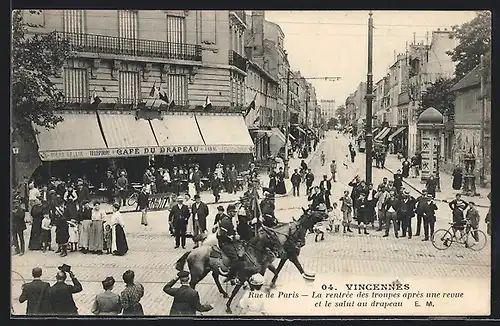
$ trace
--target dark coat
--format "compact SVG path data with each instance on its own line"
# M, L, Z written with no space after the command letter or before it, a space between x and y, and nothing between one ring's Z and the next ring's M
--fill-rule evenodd
M435 195L437 186L437 183L436 179L430 180L432 179L428 179L426 183L426 188L429 194L430 193L434 195Z
M398 216L403 217L410 217L414 216L414 213L415 201L413 198L409 198L407 202L404 201L404 199L399 199L397 204L398 208Z
M49 312L48 292L50 288L50 284L42 281L38 279L36 279L31 282L24 284L21 295L19 298L20 303L27 301L26 314L29 315L37 315L48 314Z
M11 227L12 225L12 231L17 232L21 232L25 230L26 230L25 215L25 211L19 207L18 208L13 210L12 215L12 222Z
M90 191L88 187L89 186L83 185L81 189L78 189L76 190L77 194L77 199L79 203L80 203L85 200L90 200Z
M455 190L460 190L462 186L462 180L463 176L462 169L457 167L453 171L453 177L452 188Z
M329 196L331 193L332 185L330 180L326 180L326 189L324 183L325 180L321 180L319 186L320 186L320 190L324 190Z
M171 208L169 216L169 221L171 221L174 225L179 226L186 226L189 218L190 214L188 206L183 204L180 209L177 204Z
M149 194L145 193L142 191L141 191L138 196L138 198L137 203L140 210L148 208L149 204Z
M182 285L178 288L171 287L175 284L176 280L172 280L164 286L163 291L174 298L170 311L170 316L195 316L197 311L202 312L206 311L211 310L211 307L207 306L201 304L199 295L197 291L188 285Z
M312 201L311 206L314 210L315 209L319 206L318 205L322 203L326 205L325 198L324 194L320 193L316 193L318 194L312 194L308 196L308 201Z
M205 203L201 202L197 210L196 207L196 203L193 203L191 209L193 226L195 223L195 217L196 215L198 219L198 223L200 230L201 231L206 231L207 229L207 224L206 219L209 215L209 211L208 207Z
M77 308L72 295L82 291L82 287L79 281L75 278L72 278L73 285L67 284L63 282L56 282L49 290L49 301L50 305L51 313L55 315L72 315L77 314L78 308Z
M426 202L422 204L422 212L424 216L425 219L429 222L435 222L436 220L435 212L438 208L436 204L434 202L426 201Z
M312 185L312 184L314 181L314 174L312 173L308 173L306 176L306 184L308 185Z
M290 179L292 184L295 185L299 185L301 182L301 177L299 173L296 173L294 172L291 177L291 179Z

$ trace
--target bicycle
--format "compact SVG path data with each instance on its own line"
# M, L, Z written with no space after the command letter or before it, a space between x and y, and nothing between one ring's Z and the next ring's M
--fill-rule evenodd
M442 229L436 230L432 236L432 243L435 248L439 250L445 250L449 248L453 242L465 245L465 247L471 249L475 251L480 251L485 247L487 242L487 238L484 232L480 230L474 230L470 224L468 223L462 227L458 228L455 223L449 223L450 227L446 230L447 229ZM478 234L477 235L477 239L474 238L474 233ZM459 237L457 237L457 232L459 233Z
M127 198L127 204L128 206L132 206L137 203L138 197L139 194L142 188L142 184L132 184L133 193Z

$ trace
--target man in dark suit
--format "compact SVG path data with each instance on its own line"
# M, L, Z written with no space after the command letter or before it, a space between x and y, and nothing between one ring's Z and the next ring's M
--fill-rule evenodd
M39 267L35 267L32 271L33 281L23 285L21 295L18 302L23 303L27 300L26 315L41 315L48 314L49 312L48 292L50 288L50 284L46 282L41 281L40 279L42 275L42 269Z
M72 281L73 285L70 285L65 283L67 276L65 271L59 270L56 276L56 282L49 290L49 298L48 296L51 312L51 314L56 315L78 315L78 308L77 308L72 295L82 291L82 286L75 276L72 271L67 271Z
M410 240L412 237L412 229L411 220L415 213L414 211L415 207L415 201L413 197L411 197L409 191L404 191L402 197L398 202L398 219L401 223L402 229L402 237L406 237L407 233Z
M175 279L173 279L164 286L163 291L167 294L174 297L174 299L170 311L170 316L195 316L197 311L204 312L212 310L212 306L208 304L205 305L201 304L199 295L197 291L189 286L190 277L189 276L189 272L185 271L180 271ZM177 288L173 288L173 286L179 279L181 283L181 286Z
M169 216L169 220L174 227L175 241L175 248L178 248L182 243L182 248L185 249L186 237L187 225L190 214L188 206L183 204L184 198L183 196L177 196L177 205L175 205L171 208Z
M23 255L25 251L25 247L24 230L26 230L25 215L25 210L21 206L21 202L17 200L13 202L12 213L12 221L11 226L12 238L13 244L15 248L15 254Z
M201 233L205 233L207 230L206 224L206 219L209 214L209 210L207 205L201 201L201 198L199 194L194 195L195 203L192 204L191 210L192 214L193 231L193 237L195 237ZM200 245L196 241L194 248L196 248Z
M325 203L327 207L327 209L332 207L330 201L331 192L332 186L330 179L329 181L327 175L323 175L323 179L320 183L320 189L325 195Z

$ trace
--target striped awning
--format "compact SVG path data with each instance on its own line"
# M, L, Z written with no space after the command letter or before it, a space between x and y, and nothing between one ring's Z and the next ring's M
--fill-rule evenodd
M385 138L389 133L391 129L390 127L385 127L376 135L375 140L381 140Z
M388 137L388 140L389 142L393 140L392 139L402 133L402 131L406 129L406 125L405 127L401 127L399 128L393 133Z

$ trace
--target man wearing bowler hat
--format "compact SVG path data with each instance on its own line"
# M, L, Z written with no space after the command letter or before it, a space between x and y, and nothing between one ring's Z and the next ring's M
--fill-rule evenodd
M163 290L166 294L173 296L174 299L170 311L170 316L195 316L197 311L202 312L210 311L214 308L208 304L201 304L198 292L189 286L190 274L186 271L181 271L177 273L177 277L168 282L164 287ZM177 288L173 288L173 286L179 279L181 283L181 286Z
M184 200L184 196L177 196L177 204L172 207L170 211L169 217L169 221L171 222L174 227L175 241L175 248L178 248L181 244L183 249L185 249L186 239L186 234L188 221L190 214L188 206L183 204Z
M193 238L202 233L206 233L207 227L206 219L209 214L209 209L207 205L201 201L201 198L199 194L195 194L194 197L195 201L192 205L191 210L192 214ZM196 248L200 245L196 241L194 248Z
M64 264L58 268L59 270L56 275L56 283L48 290L48 297L52 315L78 315L78 309L73 299L73 295L82 291L82 286L73 273L70 266ZM65 283L68 274L72 281L73 285Z

